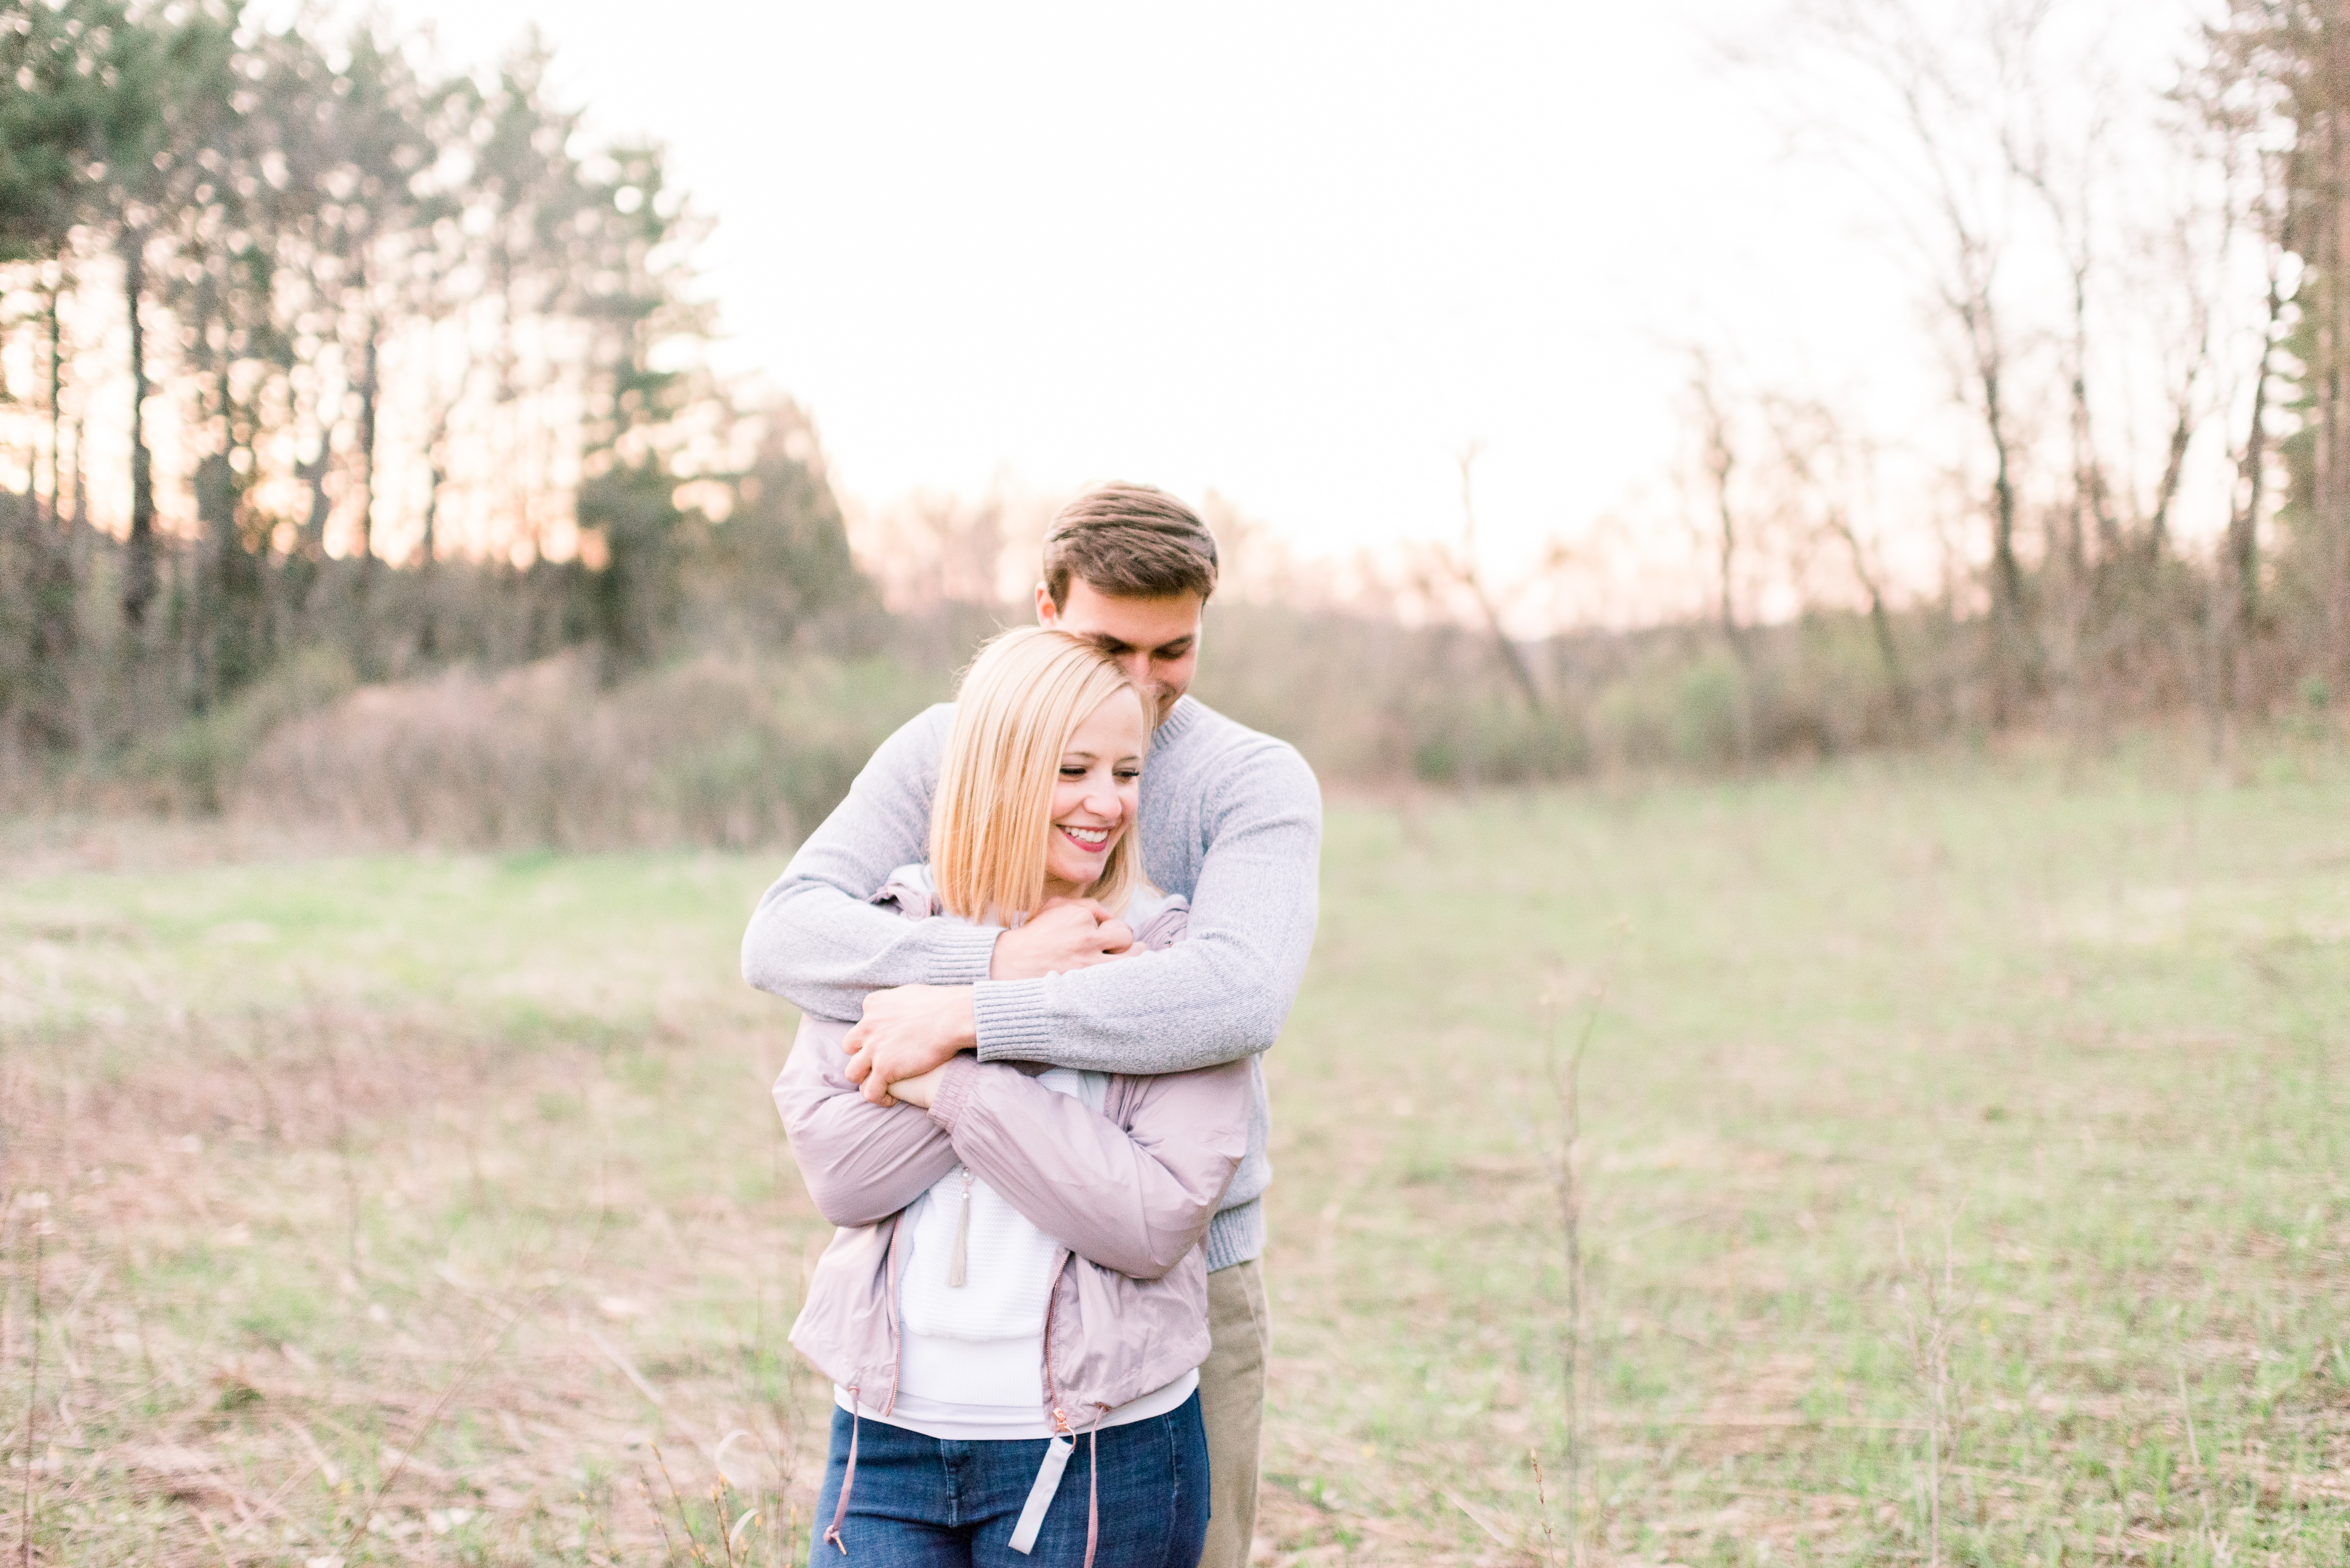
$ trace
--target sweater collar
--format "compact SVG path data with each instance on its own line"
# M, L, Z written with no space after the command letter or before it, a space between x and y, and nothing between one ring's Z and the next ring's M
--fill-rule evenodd
M1178 740L1199 722L1203 707L1198 701L1188 694L1179 700L1165 720L1159 725L1152 737L1152 749L1157 749L1166 743Z

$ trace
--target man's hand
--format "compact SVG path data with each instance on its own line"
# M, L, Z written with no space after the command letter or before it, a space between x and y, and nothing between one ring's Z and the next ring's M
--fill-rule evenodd
M989 978L999 981L1035 979L1055 972L1067 973L1128 955L1134 938L1128 925L1091 899L1055 898L1019 928L1003 932L994 943Z
M861 1019L845 1037L842 1047L852 1054L846 1075L861 1085L865 1098L883 1107L896 1103L889 1085L937 1069L959 1051L976 1046L975 1004L972 988L916 985L875 991L866 997Z

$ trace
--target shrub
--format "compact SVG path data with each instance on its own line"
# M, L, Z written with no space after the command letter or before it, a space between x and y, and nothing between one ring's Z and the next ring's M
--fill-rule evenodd
M432 679L364 689L272 734L243 770L233 805L239 815L382 840L473 848L601 848L664 844L751 846L790 843L836 805L876 744L936 692L936 683L881 659L843 663L815 658L764 662L710 655L602 688L587 656L567 653L490 677L458 669Z

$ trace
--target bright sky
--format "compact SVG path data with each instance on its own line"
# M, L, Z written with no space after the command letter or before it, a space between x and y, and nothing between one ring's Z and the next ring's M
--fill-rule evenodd
M394 17L432 21L453 57L484 60L536 21L558 46L558 79L603 130L654 134L719 227L705 257L738 368L756 368L814 410L843 490L876 504L920 485L976 493L1001 470L1047 491L1109 476L1156 482L1196 500L1211 487L1314 552L1455 530L1458 450L1477 440L1480 519L1503 559L1612 510L1668 512L1682 343L1701 337L1838 387L1919 317L1849 180L1784 158L1753 80L1711 65L1711 41L1762 25L1778 0L1422 5L971 5L690 0L393 0Z

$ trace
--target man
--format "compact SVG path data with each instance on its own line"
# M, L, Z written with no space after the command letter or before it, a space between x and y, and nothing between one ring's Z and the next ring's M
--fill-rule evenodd
M1218 568L1214 539L1188 506L1150 486L1097 487L1062 509L1047 534L1035 603L1039 622L1094 639L1155 701L1157 728L1142 781L1140 831L1148 877L1192 904L1187 940L1145 962L1122 962L1132 932L1092 903L1058 902L1014 930L994 932L945 920L909 922L866 902L895 867L925 860L931 801L953 708L941 703L910 722L878 750L843 803L803 846L754 914L742 950L745 979L816 1015L857 1023L849 1074L877 1103L889 1103L888 1086L972 1048L983 1060L1041 1061L1080 1070L1163 1075L1254 1056L1272 1046L1286 1017L1310 951L1316 914L1321 800L1313 774L1291 746L1247 729L1186 697ZM1207 1235L1211 1349L1199 1385L1211 1461L1211 1518L1202 1568L1240 1568L1252 1546L1269 1334L1261 1198L1270 1180L1268 1103L1259 1066L1248 1152Z

